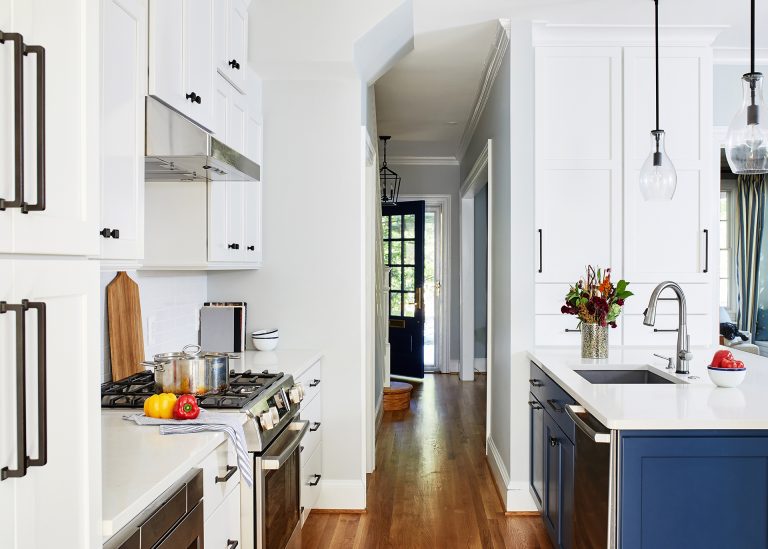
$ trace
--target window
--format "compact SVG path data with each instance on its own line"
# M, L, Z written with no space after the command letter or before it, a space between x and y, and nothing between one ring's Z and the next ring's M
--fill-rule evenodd
M736 187L733 181L721 181L720 204L720 306L725 307L732 319L736 320L736 279L735 264L736 242Z

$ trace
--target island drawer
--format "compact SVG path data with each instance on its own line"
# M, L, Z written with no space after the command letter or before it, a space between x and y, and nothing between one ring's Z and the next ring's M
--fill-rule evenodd
M575 437L575 425L566 412L565 406L569 404L576 404L576 401L555 382L540 368L533 362L530 365L530 374L529 379L530 391L572 442Z

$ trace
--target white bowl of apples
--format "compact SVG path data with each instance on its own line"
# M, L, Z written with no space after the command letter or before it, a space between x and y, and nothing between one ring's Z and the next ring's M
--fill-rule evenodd
M742 383L746 374L746 368L743 362L735 359L730 351L726 350L721 350L716 352L712 359L712 363L707 368L708 374L712 382L719 387L730 388L736 387Z

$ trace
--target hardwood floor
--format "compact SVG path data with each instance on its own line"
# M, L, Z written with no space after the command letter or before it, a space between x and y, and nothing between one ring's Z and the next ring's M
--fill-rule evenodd
M302 549L332 548L336 549L357 548L481 548L547 549L551 547L542 520L537 516L505 516L484 454L486 377L480 375L474 383L460 382L457 375L427 375L423 383L415 383L410 410L385 413L377 441L376 471L368 477L367 514L312 513L302 531Z

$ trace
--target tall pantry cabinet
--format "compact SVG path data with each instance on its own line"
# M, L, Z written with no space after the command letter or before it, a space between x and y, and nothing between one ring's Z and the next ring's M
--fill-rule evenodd
M0 198L6 208L0 210L0 546L4 549L39 549L55 547L95 548L101 545L99 388L99 264L86 258L98 254L99 175L99 34L101 9L99 0L1 0L0 5L0 75Z
M587 264L612 267L614 280L625 277L635 295L628 300L617 330L611 330L610 345L675 345L678 307L675 302L662 302L655 329L642 325L642 314L653 288L665 279L679 282L689 298L688 323L693 345L713 344L716 336L718 220L716 210L717 182L712 165L712 30L692 28L663 32L660 52L661 126L667 132L667 150L679 174L677 188L672 202L644 202L638 189L639 169L650 151L650 132L655 125L654 55L652 29L595 29L541 25L535 34L536 145L535 162L535 247L536 345L579 345L578 319L559 313L568 287L582 277Z

